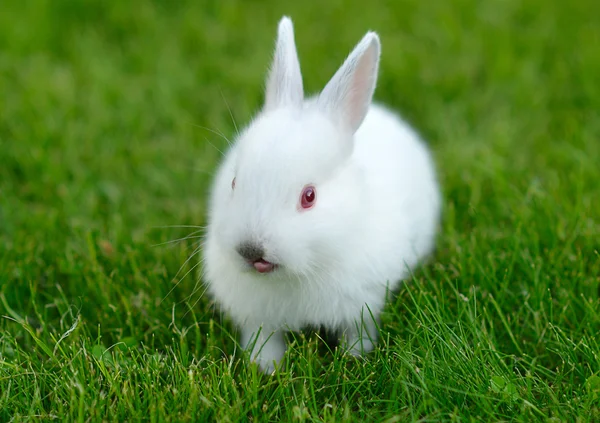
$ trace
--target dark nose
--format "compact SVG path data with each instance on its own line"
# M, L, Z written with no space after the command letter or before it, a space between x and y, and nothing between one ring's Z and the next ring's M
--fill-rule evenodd
M239 245L236 250L243 258L249 262L254 262L258 260L262 259L265 253L264 248L259 244L251 242L246 242Z

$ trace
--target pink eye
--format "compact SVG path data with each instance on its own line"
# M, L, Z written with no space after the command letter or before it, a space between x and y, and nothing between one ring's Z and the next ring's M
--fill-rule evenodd
M309 185L304 187L300 199L300 206L304 209L309 209L313 207L316 201L316 190L314 186Z
M231 184L232 189L235 189L235 186L236 178L234 177Z

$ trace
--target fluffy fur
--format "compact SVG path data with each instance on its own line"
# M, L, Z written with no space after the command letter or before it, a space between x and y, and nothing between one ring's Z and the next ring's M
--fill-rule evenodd
M205 277L210 293L241 330L241 342L264 372L271 372L281 360L286 348L283 336L284 330L299 330L307 325L325 327L340 332L343 346L351 353L359 354L370 351L377 336L377 320L384 305L387 289L394 289L433 248L440 210L440 199L432 158L416 133L395 114L382 106L371 104L377 76L381 44L376 33L367 33L319 95L304 101L301 75L291 20L285 16L279 24L275 55L266 86L265 107L241 134L228 152L216 175L211 196L207 235L204 246ZM251 241L264 247L264 259L278 265L273 272L260 274L235 251L240 244ZM317 200L313 209L303 210L298 205L303 186L315 185Z

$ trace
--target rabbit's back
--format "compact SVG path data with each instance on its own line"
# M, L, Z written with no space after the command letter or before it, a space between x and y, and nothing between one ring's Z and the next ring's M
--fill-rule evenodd
M391 284L405 277L408 271L432 251L440 212L440 196L433 161L427 148L416 132L393 112L380 105L373 103L363 123L355 135L354 159L364 169L369 195L369 240L364 243L370 247L372 257L376 259Z

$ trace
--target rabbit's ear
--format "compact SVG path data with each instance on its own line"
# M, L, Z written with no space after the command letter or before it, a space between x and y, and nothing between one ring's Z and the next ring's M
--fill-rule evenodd
M320 94L318 101L320 107L341 121L350 131L355 132L361 125L368 111L376 85L380 53L380 41L378 35L374 32L368 32L354 49Z
M271 110L279 107L292 105L295 106L301 106L304 98L302 77L294 39L294 33L292 21L289 17L285 16L280 21L278 27L278 34L273 62L269 74L266 85L265 106L265 110Z

